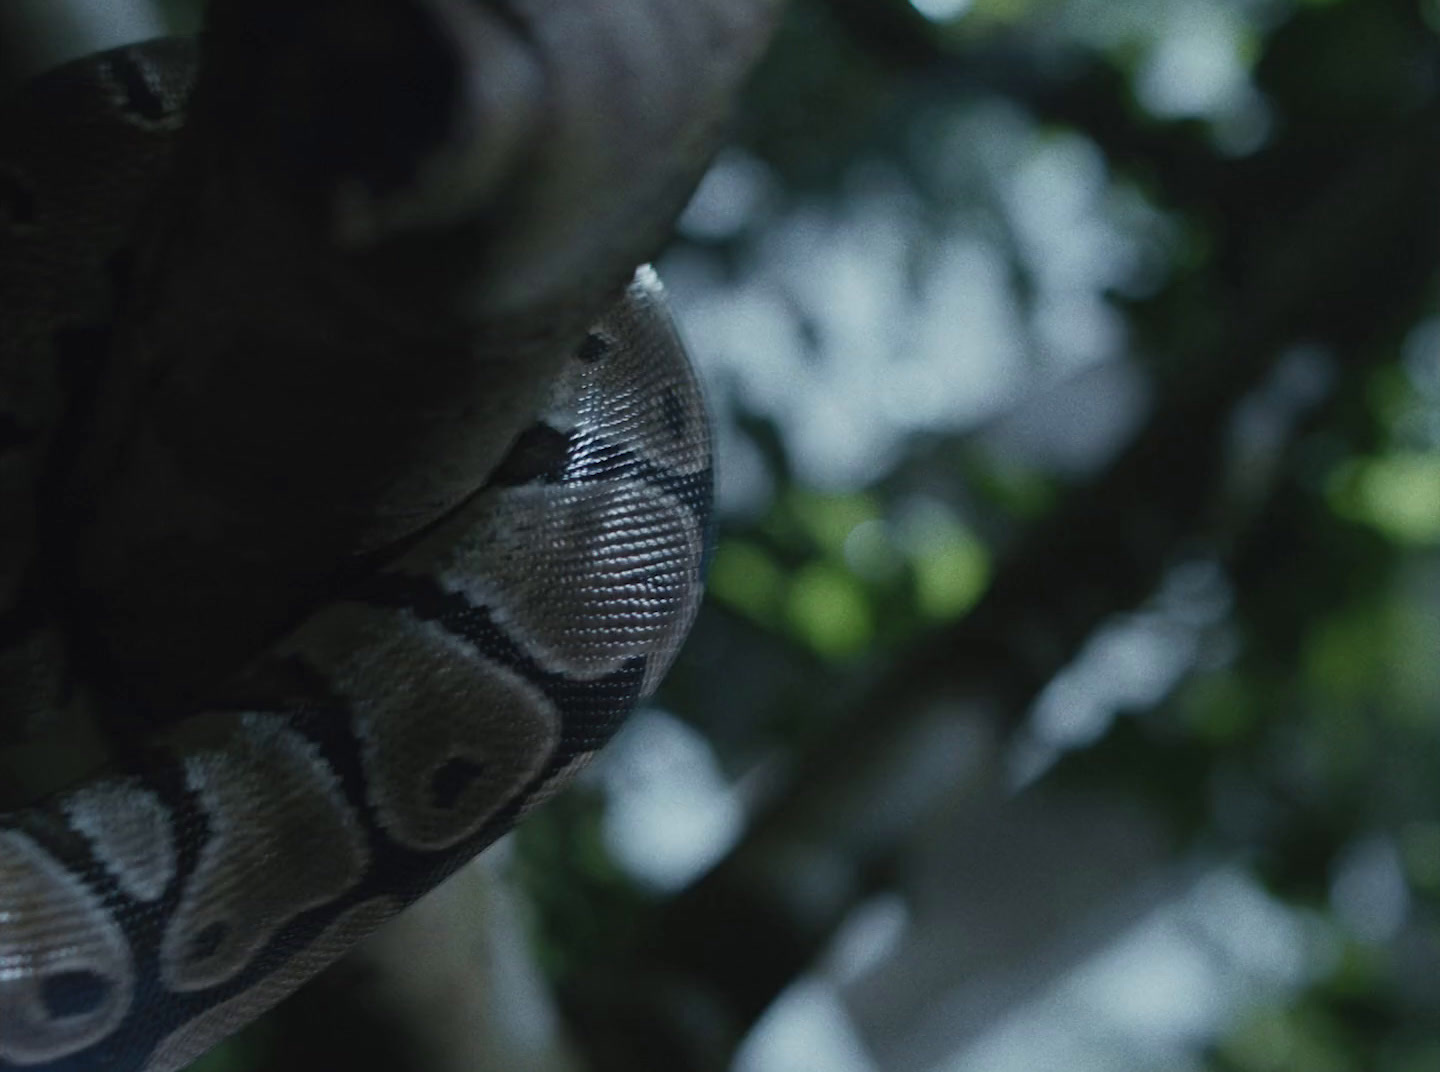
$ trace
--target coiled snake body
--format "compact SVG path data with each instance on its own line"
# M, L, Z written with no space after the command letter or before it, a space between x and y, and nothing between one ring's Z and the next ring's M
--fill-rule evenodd
M653 250L712 153L726 103L765 35L770 3L355 1L349 5L216 0L193 104L194 48L160 41L92 57L40 78L0 113L0 757L0 963L0 1069L177 1069L283 996L503 832L574 773L666 670L697 608L711 481L708 430L698 391L652 272L632 267Z

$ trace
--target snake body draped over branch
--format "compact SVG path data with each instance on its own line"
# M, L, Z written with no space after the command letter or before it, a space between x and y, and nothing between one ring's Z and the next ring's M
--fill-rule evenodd
M716 148L738 85L768 36L777 0L214 0L201 43L163 39L82 59L38 78L0 108L0 810L0 1069L177 1069L271 1005L506 830L583 765L665 672L697 608L711 485L708 425L697 387L652 272L635 268L656 251Z

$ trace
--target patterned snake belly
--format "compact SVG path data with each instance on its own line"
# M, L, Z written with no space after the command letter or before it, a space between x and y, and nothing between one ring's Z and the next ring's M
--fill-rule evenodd
M0 956L0 1069L178 1069L270 1006L504 832L575 773L664 674L697 611L711 492L709 430L699 391L653 273L633 266L653 250L713 153L717 115L765 37L771 4L563 3L367 0L350 10L406 10L408 42L502 70L502 86L470 78L470 106L540 117L538 141L513 122L491 140L527 181L466 157L455 167L487 194L474 213L430 167L426 198L340 173L368 162L344 140L302 157L311 171L296 179L267 155L274 144L229 115L227 89L284 66L244 52L247 31L274 17L298 20L302 55L335 5L217 0L193 98L195 48L168 40L89 57L40 78L0 112L0 808ZM565 111L657 47L632 29L664 7L677 51L648 120L617 108L609 136ZM311 357L374 380L309 420L267 427L309 401ZM610 63L566 58L577 32L608 33ZM307 100L333 130L324 85L278 122L302 129ZM577 198L600 226L544 231ZM646 209L609 196L610 174L629 169ZM551 79L527 106L517 54ZM684 49L703 46L720 58L698 76ZM208 457L195 425L226 440ZM316 538L286 543L290 516ZM233 339L270 341L235 358ZM611 145L636 130L645 152ZM333 460L364 460L360 477ZM33 767L59 769L31 785Z

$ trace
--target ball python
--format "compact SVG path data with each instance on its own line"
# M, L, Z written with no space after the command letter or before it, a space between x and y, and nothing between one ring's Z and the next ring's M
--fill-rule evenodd
M162 39L83 58L39 77L0 105L0 809L0 1025L0 1069L176 1070L272 1005L509 828L575 774L665 673L699 605L711 491L710 437L701 395L647 259L663 239L717 147L738 85L769 35L777 3L763 0L213 0L200 42Z

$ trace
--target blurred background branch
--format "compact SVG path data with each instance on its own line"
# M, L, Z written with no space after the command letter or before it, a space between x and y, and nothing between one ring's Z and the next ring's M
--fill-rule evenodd
M1236 407L1261 389L1290 344L1324 342L1333 356L1336 387L1353 392L1429 295L1440 250L1440 112L1431 107L1380 144L1367 143L1310 194L1288 230L1271 243L1240 285L1233 313L1173 365L1182 371L1158 398L1145 425L1102 476L1076 488L1001 559L992 585L970 614L915 641L879 673L856 705L840 712L824 737L791 757L784 789L758 807L743 840L703 878L656 915L623 969L608 967L572 1001L577 1016L616 1050L596 1067L727 1068L713 1031L659 1060L647 1050L631 1051L647 1023L686 1023L663 1013L679 985L720 1004L712 1019L730 1027L733 1048L787 985L814 963L852 912L881 885L914 824L973 777L974 755L926 772L895 757L928 731L932 749L937 709L987 714L986 726L1002 739L1015 734L1039 695L1103 623L1154 596L1168 570L1197 557L1215 558L1228 569L1237 554L1251 563L1277 533L1236 500L1229 435ZM813 881L814 867L826 868L830 888L820 903L795 889ZM959 753L977 750L991 735L979 732L955 738ZM639 1000L642 979L655 989L650 1003ZM603 999L621 993L618 1011ZM893 801L920 794L901 809Z

